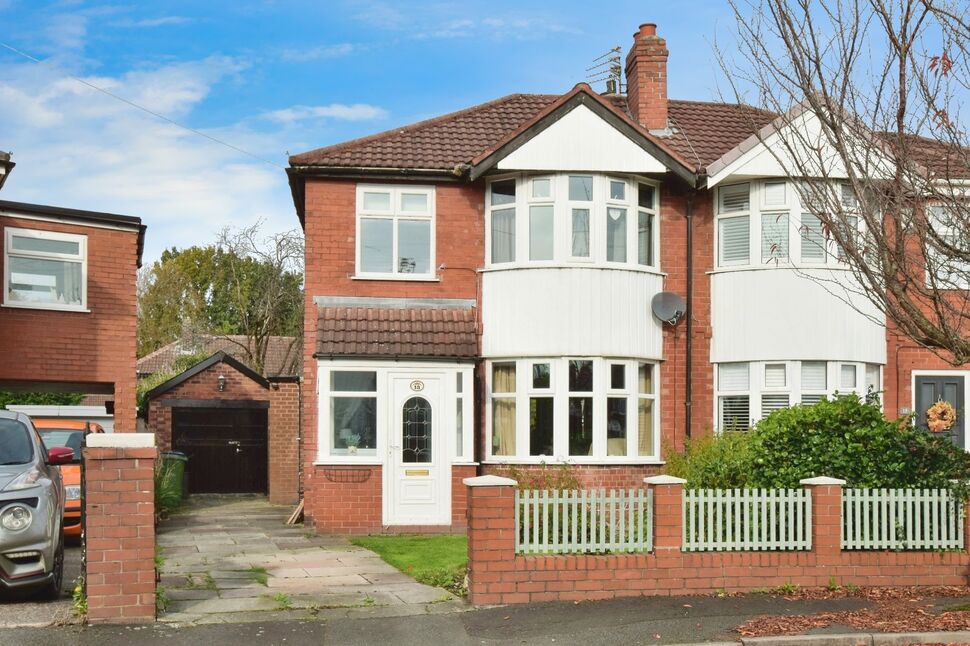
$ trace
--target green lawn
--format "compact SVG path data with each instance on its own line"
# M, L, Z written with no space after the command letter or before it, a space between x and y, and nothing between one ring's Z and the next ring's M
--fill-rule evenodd
M352 543L376 552L383 560L422 583L446 588L461 595L467 562L467 535L401 535L399 536L370 536L353 539Z

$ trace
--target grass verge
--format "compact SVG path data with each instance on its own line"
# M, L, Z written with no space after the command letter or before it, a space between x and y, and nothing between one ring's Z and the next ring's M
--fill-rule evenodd
M446 588L452 592L461 596L465 594L464 583L467 561L467 535L431 535L427 536L401 535L399 536L374 536L355 538L352 543L375 552L386 562L423 584Z

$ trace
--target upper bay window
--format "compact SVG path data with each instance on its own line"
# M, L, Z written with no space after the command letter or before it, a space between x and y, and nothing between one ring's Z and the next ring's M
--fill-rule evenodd
M432 187L357 185L357 276L367 278L398 279L433 279L435 274L434 247L435 193Z
M4 289L3 304L9 306L64 310L83 311L87 306L87 236L29 229L6 228L4 252Z
M799 186L783 180L765 180L739 184L718 186L717 191L717 266L722 268L763 266L820 265L841 265L845 259L836 235L858 235L859 218L851 214L857 205L855 196L846 184L803 184ZM829 202L840 205L845 231L835 232L825 227L818 216Z
M488 365L490 447L488 457L495 460L532 462L565 460L578 462L649 461L658 459L657 414L657 365L653 363L597 357L593 358L546 358L491 361Z
M489 183L486 202L487 208L488 265L492 267L558 265L579 263L657 269L657 217L658 209L656 185L647 181L631 177L576 173L548 175L522 175L493 180Z

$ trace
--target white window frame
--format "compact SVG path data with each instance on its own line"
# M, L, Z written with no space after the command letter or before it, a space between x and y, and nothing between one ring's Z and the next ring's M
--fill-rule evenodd
M804 233L802 226L803 217L811 211L801 198L798 185L783 178L764 178L742 183L727 184L716 187L715 206L716 211L713 268L712 273L742 270L782 268L838 268L847 269L844 259L840 259L838 246L833 236L824 234L824 256L822 260L803 259L802 252ZM747 217L749 229L748 262L738 261L721 262L722 235L720 221L739 217ZM770 257L765 259L762 248L764 217L775 218L779 216L788 216L788 249L787 258ZM749 184L749 211L722 212L722 202L721 191L734 188L743 184ZM784 202L768 202L768 185L784 183ZM843 182L828 182L825 190L833 191L832 196L837 197ZM862 219L857 217L856 223L859 230L859 236L863 234Z
M748 363L748 390L724 390L721 386L719 376L719 364L714 364L715 382L715 396L714 427L717 433L724 431L721 427L721 397L747 395L749 399L749 415L752 426L765 417L763 407L762 396L788 394L789 407L801 404L804 395L820 395L830 399L838 395L854 394L864 399L867 394L866 372L868 366L879 366L879 381L875 392L881 392L885 385L882 364L851 361L811 360L770 360L746 362L723 362L732 364ZM823 363L826 367L826 387L824 391L816 389L802 390L802 364L807 362L812 363ZM772 364L786 364L786 386L773 388L766 386L765 373L765 366ZM847 389L841 387L841 369L844 364L856 367L856 388Z
M485 271L543 267L587 266L599 268L632 270L661 275L660 262L660 185L656 180L636 175L606 174L590 172L550 173L507 173L490 176L486 185L485 200ZM553 204L554 251L552 260L530 260L530 206ZM492 263L492 212L510 208L515 208L515 261ZM626 210L626 261L607 261L606 239L608 208L622 208ZM589 257L573 256L572 251L573 209L589 210ZM638 219L640 210L653 214L651 249L652 265L640 265L638 257ZM569 200L569 176L593 177L593 199L589 202ZM492 184L511 179L516 181L515 202L508 204L492 206ZM637 198L638 184L650 185L654 191L654 205L650 208L639 208ZM531 183L535 179L550 179L551 198L532 198ZM622 181L625 185L625 200L610 200L610 181Z
M436 192L434 186L358 184L356 188L355 245L355 279L364 280L433 281L438 281L436 258ZM364 219L390 220L392 224L392 272L364 272L361 265L362 221ZM429 266L427 273L413 273L401 272L398 263L399 223L408 220L429 221ZM401 207L402 194L422 193L427 196L428 211L423 213L404 211ZM390 193L390 210L364 210L364 195L368 192Z
M346 361L342 360L318 360L316 377L317 413L317 448L314 465L340 464L379 465L387 463L389 450L387 434L391 423L389 402L392 395L390 384L393 378L414 374L433 375L441 379L440 416L442 421L435 431L445 434L449 463L454 464L474 464L475 420L473 385L474 381L474 369L471 364L455 363L422 362L413 364L395 363L377 360ZM376 392L360 393L366 396L376 396L376 455L336 453L332 450L333 432L331 421L331 373L343 371L377 372ZM456 401L460 398L463 402L462 418L463 422L462 447L458 448L454 424L447 421L456 419L457 413ZM457 393L457 379L455 374L463 374L463 388L461 393ZM340 391L337 396L356 396L355 393Z
M970 289L970 266L958 260L947 261L941 254L939 250L927 248L927 254L932 257L926 259L928 265L932 263L938 265L934 270L928 267L925 275L927 288L931 287L930 277L931 272L935 272L938 278L942 278L946 281L941 285L938 280L936 288L943 290L963 290ZM940 238L952 238L960 235L952 224L940 220L938 216L932 214L932 210L937 209L945 210L945 206L937 203L929 203L925 208L927 221ZM955 266L955 274L944 275L947 266ZM961 276L965 280L960 280Z
M64 311L81 312L89 312L87 296L88 280L88 256L87 235L66 233L43 230L5 227L4 243L3 307ZM81 265L81 304L35 302L12 300L10 294L11 257L15 257L48 260ZM61 253L17 250L13 249L13 237L20 237L78 243L79 254L65 254Z
M484 432L486 437L484 462L500 464L662 464L660 457L660 363L654 360L606 357L569 356L567 357L496 358L485 361L485 397ZM571 360L588 360L593 362L593 390L588 394L580 393L576 396L590 396L593 400L593 434L592 455L570 457L568 444L569 364ZM514 456L494 455L492 445L492 403L493 397L492 364L514 362L516 366L516 452ZM529 399L534 396L552 396L554 415L554 455L530 456ZM623 456L607 456L607 398L620 396L627 397L627 453ZM641 398L652 400L652 444L655 453L650 456L638 456L638 403ZM550 389L532 389L532 366L538 363L550 363ZM637 372L639 365L644 363L653 365L653 393L638 394ZM611 364L623 364L625 368L625 388L620 392L609 388L610 368Z

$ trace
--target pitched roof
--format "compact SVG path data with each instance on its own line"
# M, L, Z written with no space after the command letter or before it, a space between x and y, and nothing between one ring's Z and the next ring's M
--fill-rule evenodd
M670 100L668 104L668 115L673 127L672 133L662 140L682 157L691 161L700 169L704 169L770 122L778 115L746 105L678 100Z
M161 384L150 390L145 395L145 399L149 400L172 389L213 366L222 362L226 363L264 388L269 388L269 382L262 376L230 355L221 351L215 353Z
M136 365L137 375L144 376L160 371L170 371L177 359L194 354L210 354L218 352L224 352L245 364L249 362L247 349L251 347L249 337L242 335L232 335L218 336L202 335L196 337L179 339L139 359ZM297 337L283 336L273 336L268 339L264 370L265 375L271 377L299 375L302 367L302 347Z
M319 312L316 345L316 356L372 356L422 358L473 358L477 356L477 326L473 309L327 307L320 307Z

